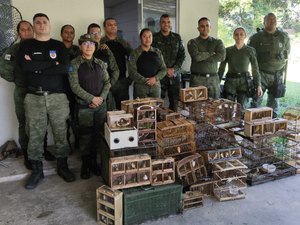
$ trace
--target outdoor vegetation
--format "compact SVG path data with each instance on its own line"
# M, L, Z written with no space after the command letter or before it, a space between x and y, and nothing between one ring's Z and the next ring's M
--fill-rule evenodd
M291 41L291 53L289 57L288 75L287 78L287 89L286 96L280 100L280 104L281 108L279 112L283 113L287 107L292 107L296 105L300 105L300 76L299 74L300 64L300 0L220 0L218 32L218 36L223 42L226 47L235 44L232 36L233 30L237 27L241 26L245 28L249 37L263 27L263 17L270 12L273 12L277 17L277 27L283 30L289 34Z

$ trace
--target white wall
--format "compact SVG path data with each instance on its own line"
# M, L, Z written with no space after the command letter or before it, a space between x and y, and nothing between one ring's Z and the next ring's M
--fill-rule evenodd
M56 39L60 39L60 30L61 26L68 23L73 25L76 31L75 44L77 44L78 37L82 34L85 33L88 25L93 22L102 23L104 18L104 8L102 0L91 0L87 1L77 0L25 0L12 0L12 5L18 8L25 20L32 22L32 18L35 13L42 12L48 15L52 26L52 37ZM17 122L14 110L13 91L14 85L0 78L0 104L1 108L0 113L0 146L9 139L13 139L17 142L18 135ZM51 145L51 137L49 141Z
M61 26L68 23L73 25L76 30L76 41L81 33L85 33L88 24L95 22L102 25L104 17L104 11L103 0L88 0L90 1L74 0L12 0L12 4L19 9L23 16L23 19L31 21L34 14L38 12L46 13L49 17L52 25L52 34L53 38L60 39L60 30ZM217 37L217 29L218 9L219 5L218 0L178 0L180 9L179 12L179 32L183 39L185 46L190 39L198 36L199 34L197 30L197 21L204 16L210 18L212 26L211 36ZM14 85L0 79L0 145L10 139L15 139L17 142L17 120L14 112L13 91ZM135 32L133 28L125 28L127 22L139 16L134 6L130 6L132 10L122 11L122 7L114 12L111 10L111 16L118 18L119 27L124 31L125 40L128 33L126 32ZM190 63L190 58L188 52L183 68L189 71ZM132 36L128 38L128 42L134 43L137 37ZM130 0L127 2L135 2L137 1Z
M219 0L179 0L179 32L183 40L185 47L187 46L187 42L191 39L200 35L197 29L198 25L198 20L202 17L206 17L210 19L212 28L210 35L217 38L218 15L219 5ZM188 71L190 70L190 66L191 60L186 48L186 59L182 68Z

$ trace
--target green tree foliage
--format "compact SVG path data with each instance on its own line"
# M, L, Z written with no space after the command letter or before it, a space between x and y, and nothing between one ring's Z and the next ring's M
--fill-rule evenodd
M286 29L292 29L296 32L300 33L300 0L220 0L219 19L219 36L224 42L226 46L233 44L232 33L236 27L241 26L245 28L249 36L256 32L257 28L263 28L263 20L264 16L270 12L274 12L277 17L277 24L279 28Z

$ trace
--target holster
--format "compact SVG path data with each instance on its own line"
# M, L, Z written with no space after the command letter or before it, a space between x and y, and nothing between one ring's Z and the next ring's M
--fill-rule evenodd
M250 73L247 73L245 77L247 86L247 97L254 97L256 93L256 88L254 84L254 82L251 76L250 77Z

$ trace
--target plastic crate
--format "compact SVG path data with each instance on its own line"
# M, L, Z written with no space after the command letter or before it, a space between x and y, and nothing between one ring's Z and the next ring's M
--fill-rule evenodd
M140 187L123 190L123 225L130 225L139 224L145 221L155 219L161 217L179 213L181 211L182 185L178 184L171 184L169 185L159 186L142 188Z

